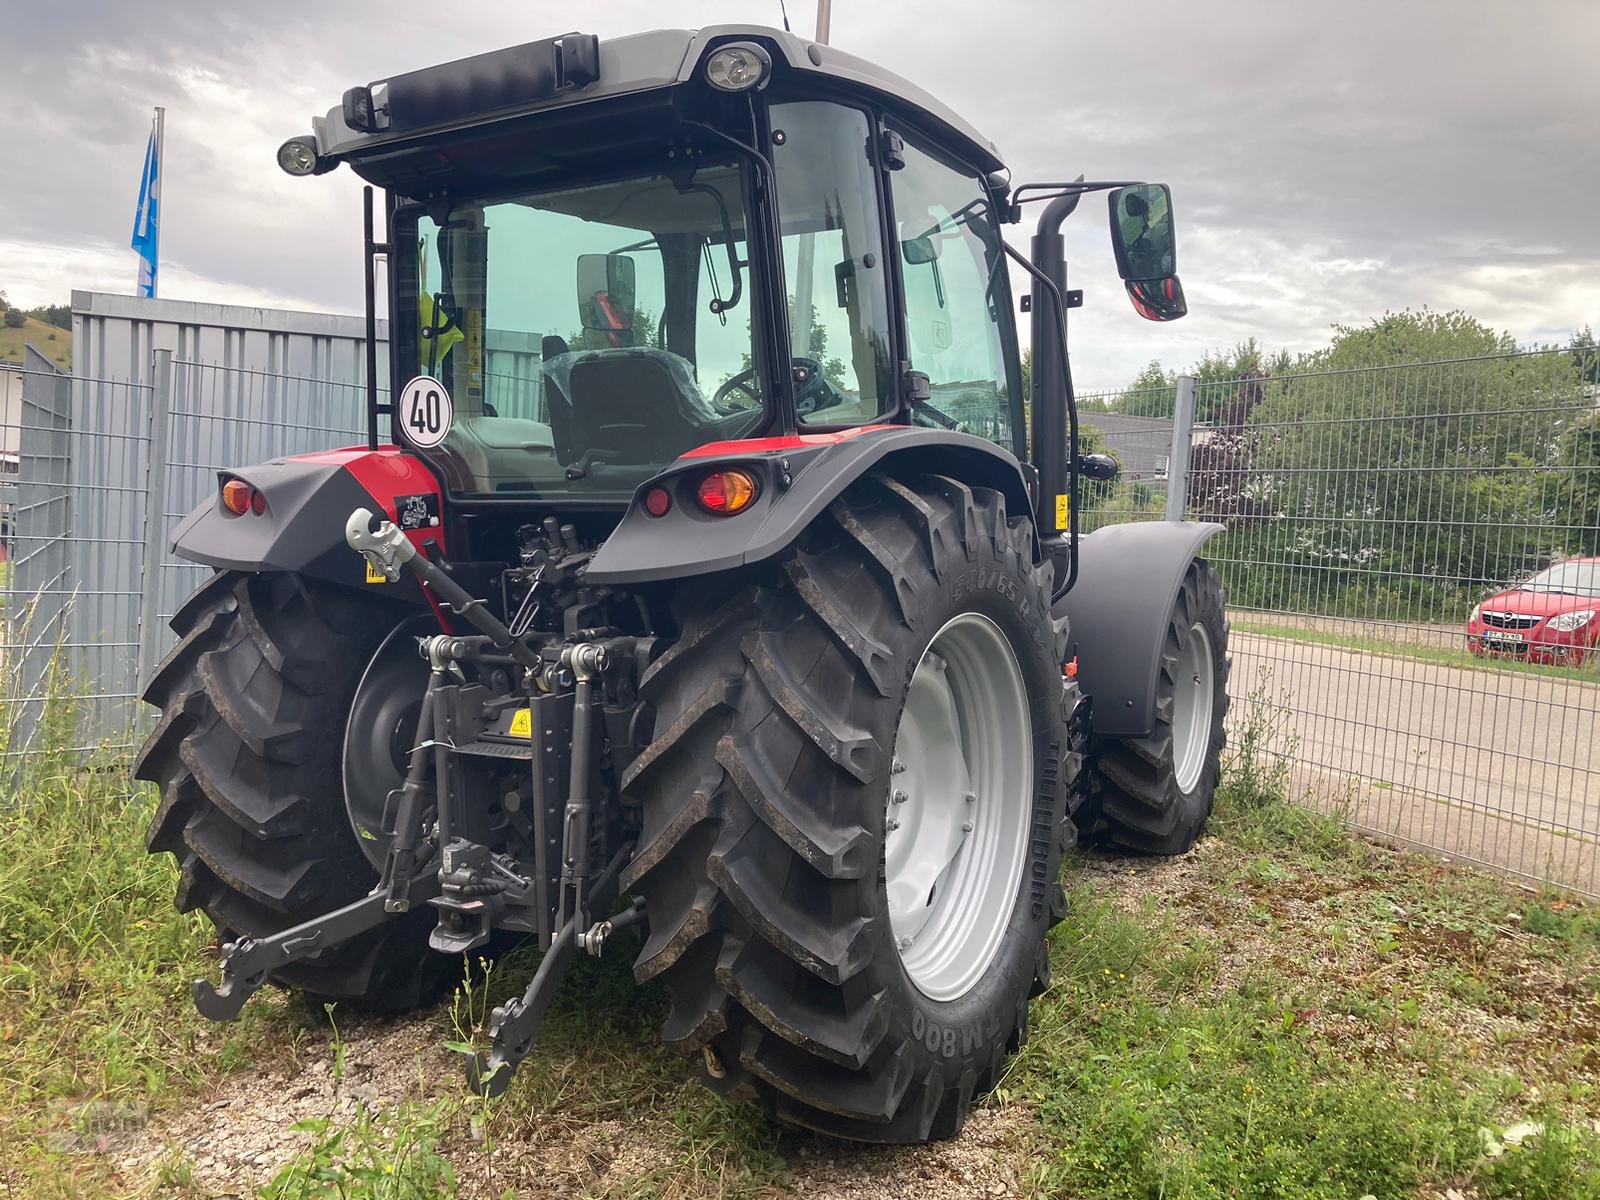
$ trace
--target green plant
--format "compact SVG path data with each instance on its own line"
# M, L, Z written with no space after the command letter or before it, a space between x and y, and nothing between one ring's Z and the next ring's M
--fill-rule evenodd
M420 1200L456 1194L456 1172L439 1150L440 1141L448 1129L452 1105L446 1100L423 1106L404 1106L398 1110L374 1112L361 1104L352 1123L343 1127L326 1117L303 1120L291 1127L296 1131L315 1135L312 1145L279 1170L260 1194L263 1200Z
M1486 1196L1499 1200L1600 1200L1600 1125L1585 1126L1566 1122L1559 1113L1550 1113L1536 1130L1488 1161L1477 1178Z

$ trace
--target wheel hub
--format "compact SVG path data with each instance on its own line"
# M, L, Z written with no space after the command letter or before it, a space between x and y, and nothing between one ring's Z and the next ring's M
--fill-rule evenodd
M1175 779L1179 791L1187 795L1199 782L1208 756L1214 704L1214 669L1211 640L1204 626L1197 622L1190 628L1186 646L1179 659L1174 686L1173 723L1173 758Z
M984 974L1004 938L1025 866L1033 771L1031 723L1021 671L1007 637L993 621L978 613L963 613L949 621L934 638L915 670L896 734L885 820L885 882L891 925L904 966L918 989L934 1000L952 1000L966 993Z
M426 628L426 616L397 626L385 639L369 662L354 695L345 734L342 769L345 805L358 844L372 866L382 870L390 839L382 828L388 794L403 783L409 753L415 743L422 694L427 685L428 667L416 651L415 634Z

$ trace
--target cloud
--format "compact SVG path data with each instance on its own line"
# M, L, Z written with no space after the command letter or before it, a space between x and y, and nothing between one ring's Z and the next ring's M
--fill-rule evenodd
M1246 336L1295 351L1322 343L1332 322L1363 321L1389 308L1458 306L1525 341L1550 340L1600 318L1600 233L1589 214L1600 188L1600 75L1589 60L1600 33L1600 6L1578 0L1512 5L1436 0L1352 0L1332 10L1241 0L1123 5L1007 0L989 6L978 37L967 2L922 0L912 21L901 6L837 0L833 41L929 87L997 141L1017 178L1160 178L1173 185L1189 318L1151 326L1132 314L1112 269L1102 202L1090 197L1067 228L1073 280L1088 296L1072 321L1074 367L1085 386L1118 386L1153 356L1178 367ZM0 198L0 285L20 304L61 301L72 287L130 288L135 262L125 247L152 104L168 106L164 293L351 312L360 307L359 183L348 173L291 181L273 165L273 150L356 82L546 35L574 24L570 5L393 0L379 18L321 3L172 0L158 6L83 0L71 6L37 6L10 30L0 96L13 175ZM576 20L604 38L657 26L779 20L778 0L612 0ZM789 5L797 32L809 32L811 6ZM1009 234L1025 245L1032 223Z

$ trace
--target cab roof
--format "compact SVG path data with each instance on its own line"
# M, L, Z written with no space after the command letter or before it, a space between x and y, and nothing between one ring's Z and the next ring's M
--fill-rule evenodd
M659 30L602 41L589 35L569 34L474 56L376 81L365 89L378 116L371 131L354 128L346 122L346 104L313 121L318 156L332 163L347 162L365 177L384 183L378 162L442 135L616 98L672 89L692 81L704 57L719 43L754 40L773 55L775 74L786 71L879 104L930 133L987 173L1004 167L997 147L947 105L902 77L837 48L812 42L785 31L758 25L716 25L697 30Z

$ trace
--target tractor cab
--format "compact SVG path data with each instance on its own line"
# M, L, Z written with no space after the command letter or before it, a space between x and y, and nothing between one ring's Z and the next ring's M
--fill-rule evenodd
M1023 404L1012 301L1000 232L1006 188L996 148L949 109L913 85L846 53L767 28L655 32L605 42L577 33L357 87L308 137L286 144L282 162L315 173L343 161L388 195L394 393L416 376L436 380L452 401L453 421L436 445L424 410L394 432L428 459L457 499L521 499L618 508L663 467L694 447L734 440L909 423L978 435L1025 459Z

